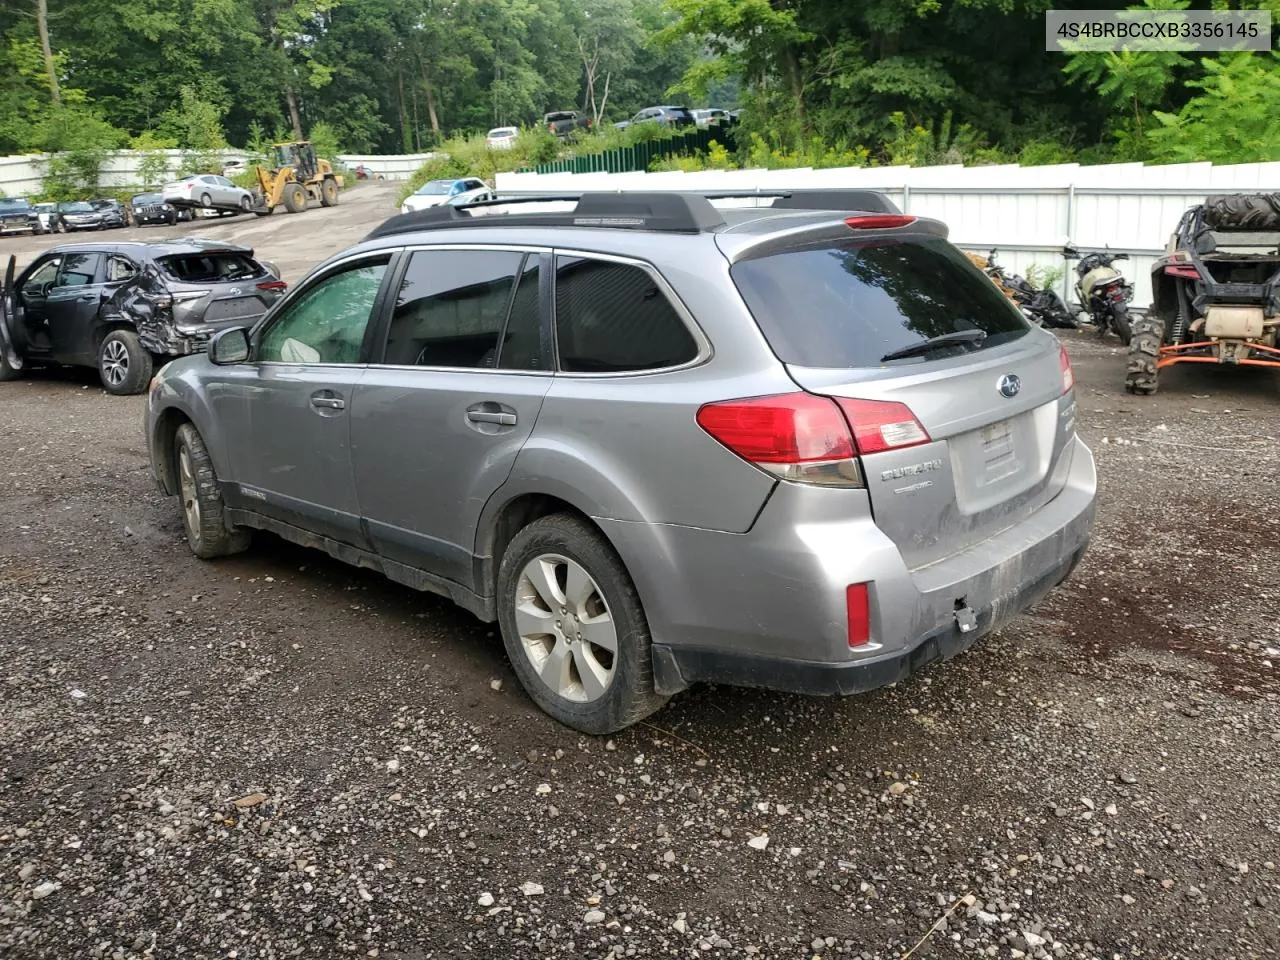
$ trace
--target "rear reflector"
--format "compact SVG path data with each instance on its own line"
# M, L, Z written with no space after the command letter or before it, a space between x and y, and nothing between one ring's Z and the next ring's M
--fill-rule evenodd
M843 411L852 429L857 451L860 455L865 455L906 448L930 442L930 437L923 426L906 405L898 402L837 398L837 403Z
M846 591L847 613L848 643L850 647L862 646L868 643L870 638L870 619L868 583L849 584Z
M1060 344L1060 365L1062 376L1062 393L1065 394L1071 391L1075 384L1073 368L1065 347Z
M905 215L867 215L847 218L845 222L852 229L888 229L904 227L916 221L916 217Z
M856 462L853 439L844 417L831 399L801 392L705 404L697 411L696 420L701 428L735 454L778 477L796 482L834 486L853 487L862 486L861 473Z

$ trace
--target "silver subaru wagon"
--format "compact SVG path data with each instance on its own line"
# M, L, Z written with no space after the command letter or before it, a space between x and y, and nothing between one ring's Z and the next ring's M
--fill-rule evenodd
M204 355L175 360L150 383L146 430L154 475L162 490L181 499L190 548L203 559L244 551L259 529L450 598L484 620L498 622L513 668L533 701L560 722L592 734L632 725L694 682L706 681L816 694L854 694L900 680L925 665L954 655L1064 581L1082 557L1094 522L1096 477L1092 453L1077 436L1072 366L1054 336L1033 326L947 239L943 224L902 214L879 193L782 192L767 206L717 205L712 197L677 193L621 193L435 208L393 217L355 246L321 264L253 326L219 332Z

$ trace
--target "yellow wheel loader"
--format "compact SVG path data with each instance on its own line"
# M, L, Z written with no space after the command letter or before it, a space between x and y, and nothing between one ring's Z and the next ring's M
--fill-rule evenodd
M333 172L332 164L327 160L317 158L312 143L305 141L275 144L272 148L273 167L269 170L257 165L258 188L254 192L253 211L260 216L270 215L281 204L290 213L302 212L314 200L327 207L337 205L343 178Z

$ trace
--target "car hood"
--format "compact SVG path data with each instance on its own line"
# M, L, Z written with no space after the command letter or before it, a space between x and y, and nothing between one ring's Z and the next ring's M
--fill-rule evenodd
M418 195L414 194L409 196L404 202L404 206L412 210L423 209L444 204L451 198L446 195Z

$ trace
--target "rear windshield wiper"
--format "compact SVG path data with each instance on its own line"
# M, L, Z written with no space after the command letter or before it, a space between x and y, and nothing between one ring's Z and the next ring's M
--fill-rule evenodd
M978 346L987 338L987 333L979 329L969 329L941 335L917 342L908 346L886 354L879 359L884 362L922 355L951 346L966 345Z

